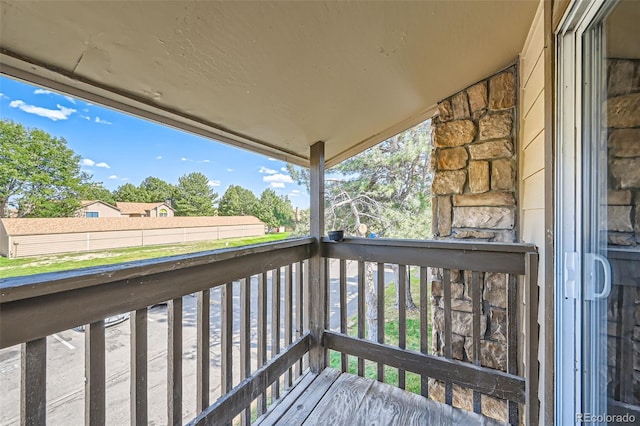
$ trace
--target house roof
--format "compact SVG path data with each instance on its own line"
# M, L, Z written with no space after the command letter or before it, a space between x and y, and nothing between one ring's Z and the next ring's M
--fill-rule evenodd
M260 220L252 216L213 216L211 217L187 217L137 218L121 217L99 218L4 218L0 220L8 235L12 236L25 235L54 234L127 230L141 230L200 227L243 225L253 225L264 224Z
M328 167L431 116L440 100L513 63L521 50L539 1L475 1L295 2L273 1L250 2L110 1L31 2L4 0L0 3L0 70L4 74L227 143L301 165L309 165L309 146L320 140L325 141L326 163Z
M116 210L118 210L120 209L108 203L104 202L100 200L81 200L80 203L81 203L81 207L87 207L94 204L99 203Z
M122 202L116 202L117 209L120 209L123 214L144 214L148 211L157 207L163 206L172 210L175 210L164 202L148 203Z

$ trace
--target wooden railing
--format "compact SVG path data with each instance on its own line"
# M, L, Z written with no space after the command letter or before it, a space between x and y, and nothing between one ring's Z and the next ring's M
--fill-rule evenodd
M328 363L329 351L338 351L338 367L347 371L350 357L356 357L356 373L366 375L368 363L375 363L375 377L383 381L388 368L398 369L397 387L405 388L410 374L418 374L423 396L429 393L429 379L445 382L445 402L452 405L453 385L473 389L475 410L481 412L481 394L509 401L509 421L517 424L518 404L525 404L526 424L534 424L537 413L537 301L536 284L537 255L533 246L516 244L464 243L375 239L348 239L339 243L302 238L273 243L96 268L0 281L0 349L22 343L21 421L27 424L46 424L47 336L85 324L85 424L102 424L105 420L105 318L130 311L130 416L132 424L146 424L149 420L148 393L148 307L167 301L167 423L180 424L185 420L183 370L183 297L196 294L196 412L185 419L194 424L228 424L241 415L243 425L263 414L309 366L313 370ZM453 359L451 345L444 345L443 357L431 354L428 330L431 322L428 276L434 273L442 279L445 342L452 342L451 270L471 270L471 289L473 358L468 362ZM479 281L483 272L509 273L507 317L508 366L506 372L483 367L480 362L480 326L482 313ZM385 293L392 280L385 279L385 265L397 265L400 284L409 274L418 275L419 343L415 348L408 339L407 319L406 286L398 285L399 301L396 318L385 317ZM216 401L211 401L211 309L211 301L219 302L220 344L220 392ZM376 306L377 325L396 320L398 339L392 344L386 339L384 326L380 326L374 340L366 339L365 305ZM364 303L368 272L378 271L368 303ZM517 334L524 330L524 361L517 358ZM332 329L330 311L334 305L339 306L337 329ZM319 293L309 286L318 267ZM233 358L234 335L239 339L239 359ZM357 274L349 271L348 261L356 261ZM347 281L355 276L357 283L348 290ZM337 300L332 300L332 289L337 289ZM321 333L313 332L319 321ZM520 283L514 277L524 276Z
M373 239L347 239L339 243L325 241L322 246L323 257L339 262L338 273L331 277L339 281L339 296L329 302L331 307L338 306L340 329L336 331L328 330L323 334L325 347L340 354L340 367L344 372L349 369L348 355L357 358L357 366L352 367L353 372L384 381L390 366L398 370L391 382L404 390L407 386L407 375L411 373L419 375L416 391L427 397L438 382L444 384L442 402L453 405L454 385L472 390L472 409L482 414L483 395L507 401L504 420L512 424L519 424L518 405L524 404L527 425L537 424L537 366L537 253L532 245ZM488 301L483 301L483 273L504 273L506 307L504 311L506 330L501 330L502 342L492 342L489 333L489 317ZM506 364L503 371L481 365L481 350L485 338L489 338L489 344L506 346ZM350 295L357 307L349 312L346 271L348 262L356 263L351 267L357 270L357 285ZM459 334L461 328L469 329L461 358L453 359L454 327ZM411 285L416 302L412 313L414 326L409 334L407 327L407 302ZM464 295L452 296L452 272L464 277ZM518 359L518 337L524 337L523 360ZM464 316L465 322L471 314L470 327L453 316L454 312ZM367 318L377 329L376 335L368 335ZM392 327L395 335L385 339L385 329L388 325ZM436 319L440 318L438 334L430 332ZM440 295L430 291L432 284L441 287ZM388 278L390 263L397 272ZM407 348L408 338L414 338L413 347ZM395 297L396 305L389 298L389 291ZM394 282L396 289L388 289L390 281ZM373 362L367 372L365 366L367 361ZM464 307L452 307L452 301ZM431 340L441 338L438 345ZM415 279L407 278L412 271ZM519 283L517 276L525 277ZM525 368L518 368L523 361Z
M105 318L130 311L131 391L130 416L132 424L148 424L148 343L147 325L148 307L167 301L167 424L183 423L183 297L195 293L197 297L196 392L197 422L204 422L215 414L216 422L227 423L244 410L243 423L250 423L252 402L258 415L267 410L267 394L277 400L281 386L289 386L302 372L302 358L309 348L309 337L305 331L303 299L307 297L306 261L314 250L315 244L310 237L274 243L59 273L45 274L0 281L0 349L22 343L22 369L19 420L24 424L46 424L47 336L85 324L85 424L105 424ZM220 359L221 396L215 404L210 405L210 309L213 293L220 296ZM239 336L240 363L234 362L233 350L234 334ZM234 323L234 311L239 312L239 325ZM234 290L240 297L239 303L234 303ZM258 316L252 324L252 310Z

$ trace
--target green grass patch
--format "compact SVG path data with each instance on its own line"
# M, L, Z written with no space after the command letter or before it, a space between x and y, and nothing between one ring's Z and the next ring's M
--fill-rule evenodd
M411 278L411 296L418 309L407 310L406 333L406 348L415 351L420 351L420 326L419 309L420 293L419 278ZM396 291L394 283L390 282L385 289L385 343L392 346L398 346L399 338L399 331L398 310L395 304ZM412 373L406 373L405 380L405 389L416 394L420 394L421 383L420 376ZM398 369L393 367L385 366L385 377L384 382L395 386L398 386ZM377 379L377 364L370 361L365 361L365 377L371 379ZM330 350L330 366L337 369L341 369L341 353ZM348 319L349 326L347 333L352 336L357 336L357 314ZM350 356L348 360L348 373L357 374L357 358ZM429 337L432 333L431 320L428 316L427 331ZM427 283L427 294L430 294L430 285Z
M41 273L62 271L97 266L101 266L133 261L163 257L233 247L283 240L289 237L290 233L277 233L257 237L228 239L169 245L159 245L140 247L133 247L100 251L82 252L14 259L10 258L0 257L0 278L5 278L30 275Z

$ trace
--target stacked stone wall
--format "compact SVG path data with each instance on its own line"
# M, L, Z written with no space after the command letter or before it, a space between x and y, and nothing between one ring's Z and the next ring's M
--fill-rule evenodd
M610 247L640 251L640 60L614 59L608 63L607 98L608 189L607 198L607 231L608 243ZM627 274L614 281L608 301L607 319L608 323L608 383L609 395L617 400L634 405L640 405L640 288L637 283L640 277ZM631 372L622 368L622 358L631 356ZM633 333L624 334L623 322L627 323L625 329L629 330L628 321L634 324ZM623 353L622 342L631 339L631 344L626 346L632 353Z
M436 239L512 242L516 241L516 215L517 90L517 67L513 66L440 102L437 115L432 120L434 148L432 154L434 177L432 189L434 211L433 234ZM433 347L434 353L443 356L446 345L451 344L453 359L471 362L473 358L472 337L471 271L451 271L452 342L446 342L444 334L444 308L442 270L436 270L432 281ZM482 301L480 365L503 371L507 370L506 312L507 304L507 274L481 273ZM482 413L504 421L508 420L506 402L481 395ZM473 392L469 389L453 386L453 404L473 411ZM431 380L430 397L444 402L444 383Z

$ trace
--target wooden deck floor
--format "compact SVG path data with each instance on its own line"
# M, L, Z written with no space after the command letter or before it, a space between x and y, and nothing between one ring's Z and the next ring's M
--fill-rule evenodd
M328 368L319 375L308 373L262 417L256 423L262 425L328 425L332 426L347 425L403 425L504 425L502 423L480 415L443 404L380 382L345 373L341 373L337 370Z

